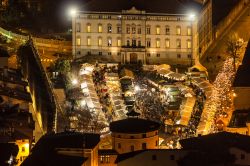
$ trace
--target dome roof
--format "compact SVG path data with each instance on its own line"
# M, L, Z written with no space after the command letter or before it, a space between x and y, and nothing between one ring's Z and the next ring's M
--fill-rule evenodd
M144 133L154 131L159 129L160 125L159 123L152 121L143 119L135 118L128 118L123 120L115 121L110 123L110 131L120 133Z

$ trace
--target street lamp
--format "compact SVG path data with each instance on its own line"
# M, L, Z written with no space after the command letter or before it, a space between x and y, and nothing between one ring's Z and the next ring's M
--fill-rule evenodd
M78 84L78 80L77 79L73 79L72 82L73 85L77 85Z

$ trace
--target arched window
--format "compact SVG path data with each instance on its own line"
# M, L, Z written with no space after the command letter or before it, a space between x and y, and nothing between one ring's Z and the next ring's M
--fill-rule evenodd
M102 25L103 24L98 24L98 33L102 33L103 30Z
M91 24L89 23L87 23L87 32L90 33L91 31Z
M167 25L165 29L166 35L170 35L170 27Z
M180 26L176 26L176 35L181 35L181 27Z
M110 24L107 25L107 29L108 31L106 32L111 33L112 33L112 25Z

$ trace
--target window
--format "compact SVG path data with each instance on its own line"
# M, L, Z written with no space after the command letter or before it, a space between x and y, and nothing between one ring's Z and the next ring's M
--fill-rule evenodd
M157 39L156 42L156 48L160 48L160 39Z
M129 34L130 34L130 28L129 24L126 28L126 33Z
M91 55L91 52L89 51L88 50L87 55Z
M149 39L147 39L146 44L147 47L151 47L151 40Z
M165 42L165 44L166 48L170 48L170 39L166 39Z
M118 149L121 149L121 145L122 144L118 143Z
M134 39L132 39L132 46L135 47L136 45L136 40Z
M99 52L99 55L102 55L102 52Z
M145 138L146 138L146 134L142 134L142 137Z
M108 52L108 55L112 55L112 53L110 52Z
M158 141L156 139L156 143L155 146L158 146Z
M142 41L138 40L138 46L141 47L141 42Z
M98 33L102 33L103 29L102 30L102 25L100 23L98 26Z
M170 155L170 160L175 160L175 156L174 155Z
M89 36L87 39L87 46L90 46L91 44L91 38Z
M117 28L117 33L122 33L122 30L120 25L118 25Z
M127 46L130 46L130 40L128 38L127 42Z
M25 147L22 147L22 152L25 152Z
M181 54L177 54L177 58L181 58Z
M187 40L187 48L190 49L191 49L192 46L191 41L192 40Z
M132 153L134 150L134 146L132 145L130 148Z
M130 139L134 139L134 136L130 136Z
M91 31L91 25L89 24L87 24L87 32L90 33Z
M81 53L81 51L77 51L77 54L80 55Z
M118 38L117 41L117 46L120 47L121 45L121 39Z
M150 27L148 25L146 28L146 34L150 34Z
M112 39L110 38L108 38L108 45L109 47L112 46Z
M152 160L157 160L157 159L156 155L152 155Z
M108 33L112 33L112 25L110 24L108 24Z
M80 23L76 23L76 32L80 32L81 30L81 24Z
M181 35L181 28L182 27L178 26L176 28L176 35Z
M190 36L192 35L192 31L190 26L188 26L187 29L187 35Z
M104 155L100 156L100 163L110 163L110 156L108 155Z
M78 46L82 45L81 44L81 38L79 37L77 37L76 44Z
M170 35L170 27L168 26L166 26L166 35Z
M98 46L102 46L102 38L100 36L98 39Z
M150 53L147 53L147 57L150 57L151 56Z
M160 57L160 54L157 54L157 57Z
M176 46L177 48L181 48L181 41L182 40L178 39L176 41Z
M189 54L186 56L190 59L193 57L191 56L193 55Z
M140 34L141 34L141 27L138 27L137 33Z
M136 32L136 27L134 27L136 26L132 27L132 34L135 34Z
M118 138L121 138L120 134L119 136L118 134Z
M160 33L160 27L158 25L156 28L156 34L159 35Z
M122 54L119 52L116 54L119 56Z
M146 143L142 143L142 148L144 151L147 147L146 148Z

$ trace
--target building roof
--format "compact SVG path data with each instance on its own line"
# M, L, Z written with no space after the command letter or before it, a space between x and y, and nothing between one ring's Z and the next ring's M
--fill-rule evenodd
M191 12L189 11L195 10L199 10L202 6L198 3L193 1L183 2L176 0L153 0L155 1L149 0L93 0L86 4L85 4L83 9L84 11L101 12L120 12L123 10L129 10L133 7L134 7L138 10L142 10L147 12L148 13L156 13L175 14L187 14Z
M233 83L233 87L250 87L250 79L249 75L250 71L250 43L249 41L245 52L244 57L242 61L242 65L240 65L238 69Z
M148 120L136 118L128 118L126 119L121 120L117 121L114 121L110 123L110 129L112 132L123 133L143 133L158 130L160 126L160 124L156 122Z
M70 160L74 161L76 163L81 163L78 165L82 165L83 162L87 159L82 157L77 157L77 155L73 155L72 157L68 156L63 156L65 157L60 156L63 154L56 153L58 149L66 149L64 150L71 149L91 149L95 148L98 144L100 140L100 135L98 134L87 133L69 132L61 132L63 133L51 134L45 135L41 137L32 150L31 149L32 153L29 157L28 155L27 162L25 159L25 164L23 165L39 165L37 166L44 165L56 165L52 163L54 163L55 159L57 159L58 163L62 163L66 162L66 157Z
M220 133L216 133L197 137L190 138L182 140L180 140L180 143L184 150L194 150L218 153L224 153L229 151L229 148L236 147L247 152L250 152L250 136L243 135L235 133L223 132L218 132Z

